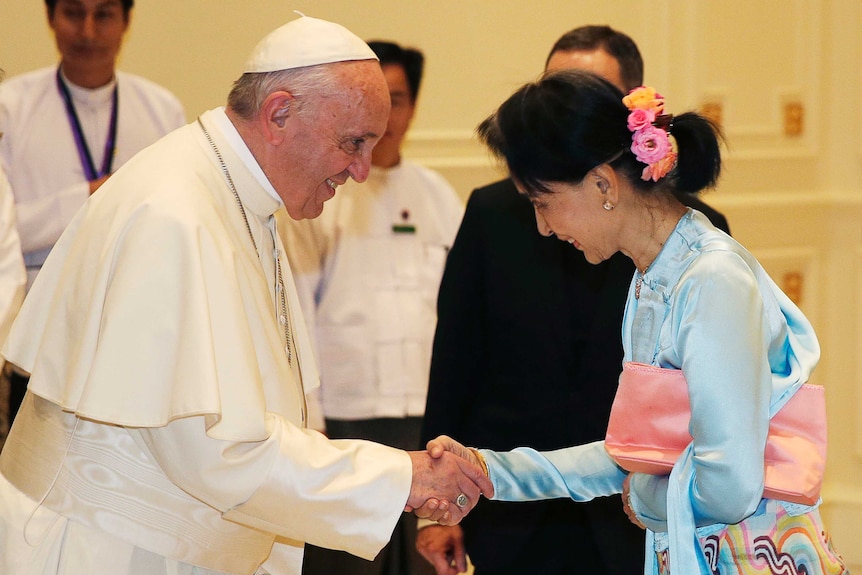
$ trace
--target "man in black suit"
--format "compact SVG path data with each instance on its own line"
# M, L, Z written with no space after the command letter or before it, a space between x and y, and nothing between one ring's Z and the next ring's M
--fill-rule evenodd
M508 179L473 191L459 233L449 254L438 297L438 318L423 432L424 442L445 433L468 445L504 451L521 445L550 450L603 439L621 367L622 349L620 332L624 305L634 269L631 261L620 253L599 265L588 264L582 253L566 243L538 233L533 208ZM484 501L457 527L428 526L421 529L416 545L441 575L458 573L453 563L463 563L465 549L479 575L567 574L578 573L626 575L643 571L644 533L628 521L618 496L584 503L562 500L516 503ZM606 26L585 26L568 32L555 44L546 63L546 71L580 67L602 75L625 92L642 84L643 64L637 47L629 37ZM708 215L715 225L727 230L725 217L697 199L685 202Z

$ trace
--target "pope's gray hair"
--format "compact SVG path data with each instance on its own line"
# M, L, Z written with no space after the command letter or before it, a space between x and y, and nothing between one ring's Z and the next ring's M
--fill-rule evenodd
M272 93L278 91L289 91L296 99L293 104L292 113L301 113L305 97L311 95L325 97L335 93L339 84L338 77L330 65L317 65L279 71L258 73L244 73L234 84L228 96L228 107L244 120L251 120L257 116L266 98Z

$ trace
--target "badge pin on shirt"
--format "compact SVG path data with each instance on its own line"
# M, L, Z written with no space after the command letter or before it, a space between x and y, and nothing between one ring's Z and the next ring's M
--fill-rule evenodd
M416 228L414 224L410 223L410 211L404 208L401 212L401 221L393 224L392 229L393 233L398 234L416 234Z

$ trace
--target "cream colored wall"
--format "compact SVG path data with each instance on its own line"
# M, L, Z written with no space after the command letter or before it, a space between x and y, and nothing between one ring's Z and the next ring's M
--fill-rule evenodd
M292 9L343 23L364 38L387 38L422 48L428 60L420 107L408 145L408 155L442 171L463 195L500 174L471 136L475 125L521 83L538 75L550 45L563 31L585 23L607 23L631 34L638 41L647 64L646 81L664 92L671 112L708 105L719 106L728 141L725 175L718 190L707 199L728 214L734 235L755 252L779 284L799 293L801 305L817 327L824 353L815 380L827 386L830 423L830 457L825 489L825 513L837 545L856 570L862 568L862 484L862 393L862 308L862 147L859 105L862 8L856 0L671 0L598 2L591 0L382 0L359 2L352 0L184 0L140 0L122 57L121 68L152 78L173 90L184 102L190 119L205 109L221 104L247 53L261 36L293 17ZM0 6L0 66L10 75L57 61L40 1L4 0ZM801 134L785 134L785 105L799 103L803 111Z

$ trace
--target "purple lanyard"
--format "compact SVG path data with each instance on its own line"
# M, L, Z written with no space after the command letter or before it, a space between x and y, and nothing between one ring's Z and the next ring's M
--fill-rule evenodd
M118 99L117 87L115 86L113 91L111 119L108 136L105 146L103 162L100 171L96 172L90 151L83 134L79 119L75 110L71 95L61 75L60 69L58 68L56 78L58 87L64 102L70 126L72 130L81 163L88 181L94 181L110 173L114 155L117 125Z

